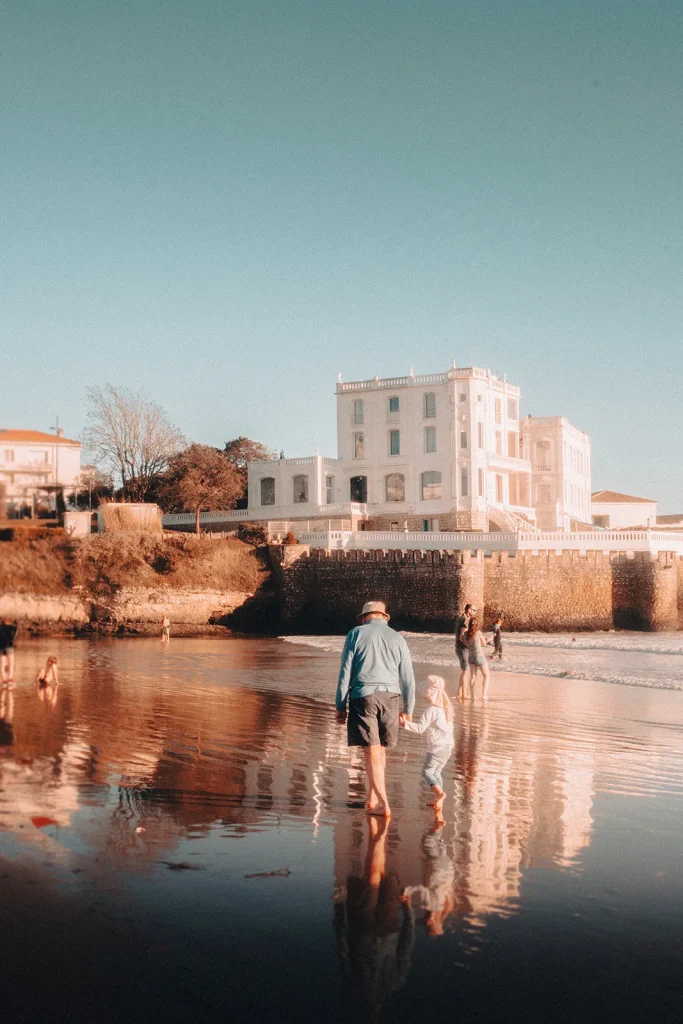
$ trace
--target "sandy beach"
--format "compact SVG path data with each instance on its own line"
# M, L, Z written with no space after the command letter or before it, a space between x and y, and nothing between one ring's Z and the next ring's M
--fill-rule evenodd
M389 760L388 783L394 814L386 830L369 824L362 808L362 771L331 711L338 654L319 645L273 640L173 639L165 651L156 640L43 639L21 643L15 696L0 709L0 882L3 904L3 1020L170 1020L358 1020L425 1021L454 1015L473 1020L650 1020L655 999L657 1021L679 1020L683 1004L671 966L683 950L683 871L679 852L683 813L683 698L677 689L495 671L489 703L467 702L456 710L456 755L447 770L446 824L436 826L421 776L421 739L404 735ZM62 682L54 700L41 700L31 682L48 652L57 654ZM454 671L423 637L417 677L441 669L454 693ZM384 876L379 893L368 893L370 865Z

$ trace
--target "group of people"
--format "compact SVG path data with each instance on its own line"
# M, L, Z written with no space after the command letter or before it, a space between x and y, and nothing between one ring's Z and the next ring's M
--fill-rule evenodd
M477 610L472 604L466 604L464 611L456 620L455 637L456 654L461 668L459 679L457 699L465 699L465 683L469 682L470 697L474 697L475 686L478 675L482 676L482 699L487 700L490 675L488 661L498 656L501 661L503 656L502 633L502 617L498 616L494 621L492 641L487 640L481 630L476 615ZM494 651L488 660L483 647L493 644Z
M434 793L433 805L437 821L441 820L444 800L443 771L453 752L453 704L447 693L445 679L435 675L428 675L424 694L427 707L418 723L412 721L415 702L415 680L410 653L405 638L387 625L390 618L382 601L368 601L358 617L361 623L349 632L343 648L336 695L337 721L347 725L347 740L349 747L362 747L367 779L366 810L369 814L389 818L391 811L386 789L386 749L397 745L399 729L423 735L425 742L423 776ZM469 603L456 621L455 644L460 670L457 698L464 699L466 681L473 699L477 675L482 675L482 699L487 700L490 675L487 659L483 649L490 644L480 630L475 607ZM494 623L493 635L494 657L502 658L502 621L499 616Z
M13 691L15 687L14 673L15 665L15 644L18 626L16 621L5 618L0 621L0 689L5 693ZM37 674L35 681L38 692L42 700L47 696L51 699L55 697L59 684L57 664L57 658L51 654Z

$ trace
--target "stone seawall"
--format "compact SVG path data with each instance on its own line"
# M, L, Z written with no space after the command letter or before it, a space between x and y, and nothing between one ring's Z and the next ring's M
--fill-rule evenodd
M284 557L278 555L278 548L273 549L272 565L281 626L285 630L345 632L354 621L365 600L376 598L384 600L391 610L393 624L400 628L426 629L437 631L450 629L459 605L473 593L483 594L483 561L467 552L444 556L431 552L338 551L327 555L321 551L292 546L282 549Z
M65 628L81 629L93 623L117 625L152 624L160 625L162 618L167 615L172 624L203 625L221 620L242 606L253 595L240 592L220 592L207 589L202 591L165 588L123 588L108 598L94 598L82 593L78 595L47 595L12 593L0 594L0 617L4 616L33 624L39 629L43 625L61 626Z
M615 627L646 630L676 629L683 620L683 560L672 555L623 557L601 552L518 552L514 556L502 551L485 556L480 552L322 551L294 546L270 548L280 629L284 632L344 632L351 627L362 604L369 599L385 600L397 629L451 630L457 609L469 602L477 606L487 627L498 612L504 615L506 629L557 631L603 630Z

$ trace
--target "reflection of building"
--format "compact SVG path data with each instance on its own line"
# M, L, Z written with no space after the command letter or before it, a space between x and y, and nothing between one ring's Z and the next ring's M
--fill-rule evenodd
M0 433L0 505L4 499L8 511L16 511L26 506L31 507L36 503L53 504L56 492L73 490L77 486L80 472L81 442L66 439L60 429L55 436L40 431L2 429Z
M520 389L482 368L452 368L444 373L337 384L337 459L316 457L249 463L249 520L300 520L340 518L356 524L363 520L367 529L453 530L530 528L541 510L549 528L569 528L570 519L588 520L590 488L590 439L562 418L536 420L529 417L520 423ZM522 449L522 429L529 443Z

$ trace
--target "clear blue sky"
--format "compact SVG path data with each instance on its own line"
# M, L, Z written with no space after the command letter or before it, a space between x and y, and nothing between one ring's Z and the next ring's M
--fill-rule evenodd
M0 41L1 365L0 426L47 429L57 413L69 436L84 428L84 386L105 381L146 389L190 439L218 445L241 432L293 455L335 451L334 382L338 370L348 379L445 370L451 363L489 367L523 387L523 412L564 415L593 436L594 485L659 498L661 511L683 511L682 206L683 7L678 3L623 0L278 0L6 0Z

